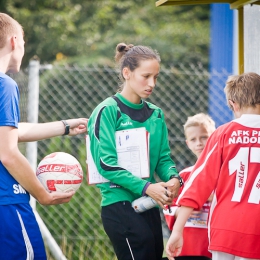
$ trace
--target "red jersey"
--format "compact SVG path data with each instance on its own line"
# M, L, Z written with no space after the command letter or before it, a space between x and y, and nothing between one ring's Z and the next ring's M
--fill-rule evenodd
M219 251L246 258L256 258L260 259L260 222L258 218L260 215L260 207L259 203L260 199L260 115L249 115L247 114L220 127L210 136L203 151L195 165L190 177L178 199L177 204L190 207L196 209L200 209L212 192L215 191L210 211L208 224L209 230L209 250Z
M210 206L210 203L207 201L201 208L200 218L189 218L186 223L183 234L184 242L182 250L179 256L203 256L211 258L212 256L208 249L209 242L208 239L208 233L207 224L208 214ZM166 222L170 230L172 230L175 220L175 213L178 207L176 203L176 198L171 207L171 212L164 210L164 214ZM179 174L182 178L184 182L184 186L189 177L194 166L191 166L181 171ZM178 193L180 194L183 188L183 186Z

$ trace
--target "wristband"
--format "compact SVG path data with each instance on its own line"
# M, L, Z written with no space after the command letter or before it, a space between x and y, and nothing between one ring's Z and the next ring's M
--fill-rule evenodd
M173 175L169 177L171 178L169 179L177 178L179 180L180 186L181 188L184 184L184 182L182 178L178 175Z
M70 126L65 120L61 120L65 127L65 131L63 135L68 135L70 132Z
M142 194L142 196L145 196L146 195L146 191L148 187L151 183L152 182L147 182L143 189Z

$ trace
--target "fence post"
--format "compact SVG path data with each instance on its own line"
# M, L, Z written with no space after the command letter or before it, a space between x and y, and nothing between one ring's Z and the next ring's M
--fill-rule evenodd
M39 60L33 59L29 63L29 71L28 94L28 100L27 119L28 123L38 123L39 98L39 72L41 68ZM54 239L46 226L36 210L36 201L31 195L30 203L34 211L35 216L39 226L44 240L53 256L57 260L68 260L63 254L60 248L57 243ZM37 163L37 142L27 142L26 147L26 156L32 168L36 173Z
M39 60L30 60L29 65L29 71L28 92L28 98L27 117L27 121L30 123L38 123L38 118L39 96L39 74L40 64ZM28 160L31 166L34 170L36 170L37 164L37 142L27 142L26 147L26 157ZM31 195L31 198L30 203L33 209L37 208L36 207L36 201Z

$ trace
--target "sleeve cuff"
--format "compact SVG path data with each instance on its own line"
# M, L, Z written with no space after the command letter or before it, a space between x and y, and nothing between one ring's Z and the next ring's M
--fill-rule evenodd
M143 189L142 194L142 196L145 196L146 195L146 191L148 187L151 183L152 182L147 182Z

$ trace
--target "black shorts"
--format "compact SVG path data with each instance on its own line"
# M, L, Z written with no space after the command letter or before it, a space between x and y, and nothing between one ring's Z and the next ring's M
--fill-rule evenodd
M118 259L121 260L161 260L163 253L163 240L161 222L160 214L158 208L153 208L142 213L136 213L132 207L130 202L126 201L127 202L120 202L102 207L101 216L104 228L111 241Z

